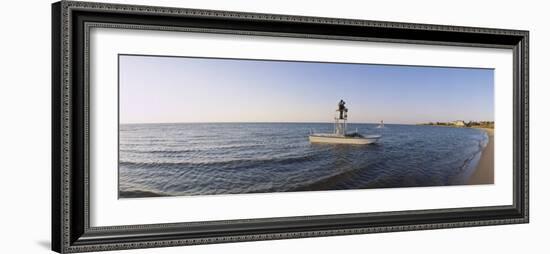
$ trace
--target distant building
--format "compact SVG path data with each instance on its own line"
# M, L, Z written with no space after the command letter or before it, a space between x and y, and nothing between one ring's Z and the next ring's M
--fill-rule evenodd
M462 120L458 120L451 122L451 123L456 126L462 126L460 127L466 126L466 123Z

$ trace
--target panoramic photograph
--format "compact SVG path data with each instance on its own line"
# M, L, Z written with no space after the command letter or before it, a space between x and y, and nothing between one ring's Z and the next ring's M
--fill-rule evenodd
M135 55L121 54L119 58L119 114L118 197L122 198L317 191L494 184L494 69L475 68L267 60Z

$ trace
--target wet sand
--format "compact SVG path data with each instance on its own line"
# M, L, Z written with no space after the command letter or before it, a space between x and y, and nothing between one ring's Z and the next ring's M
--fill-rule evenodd
M470 178L468 184L493 184L494 182L494 133L493 129L483 129L488 133L489 140L487 145L482 152L480 160L475 171Z

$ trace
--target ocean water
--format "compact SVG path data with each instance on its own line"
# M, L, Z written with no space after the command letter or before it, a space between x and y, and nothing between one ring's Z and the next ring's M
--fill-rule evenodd
M363 134L383 134L379 143L364 146L325 144L311 144L308 140L309 131L322 132L332 132L333 125L329 123L178 123L174 124L120 124L119 151L119 198L176 195L199 195L355 189L457 185L466 184L478 161L480 153L488 141L487 134L480 129L386 124L384 128L378 128L373 124L349 124L348 130L357 130Z

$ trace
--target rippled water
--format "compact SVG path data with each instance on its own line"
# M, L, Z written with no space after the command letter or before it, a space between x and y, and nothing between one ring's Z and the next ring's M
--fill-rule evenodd
M332 124L310 123L199 123L179 124L129 124L120 126L119 181L119 194L120 198L166 195L193 195L301 191L451 185L465 184L475 165L480 152L488 140L486 133L477 129L406 125L388 125L380 129L370 124L350 124L348 128L364 134L383 134L379 144L363 146L324 144L310 144L307 137L311 129L317 132L332 132Z

